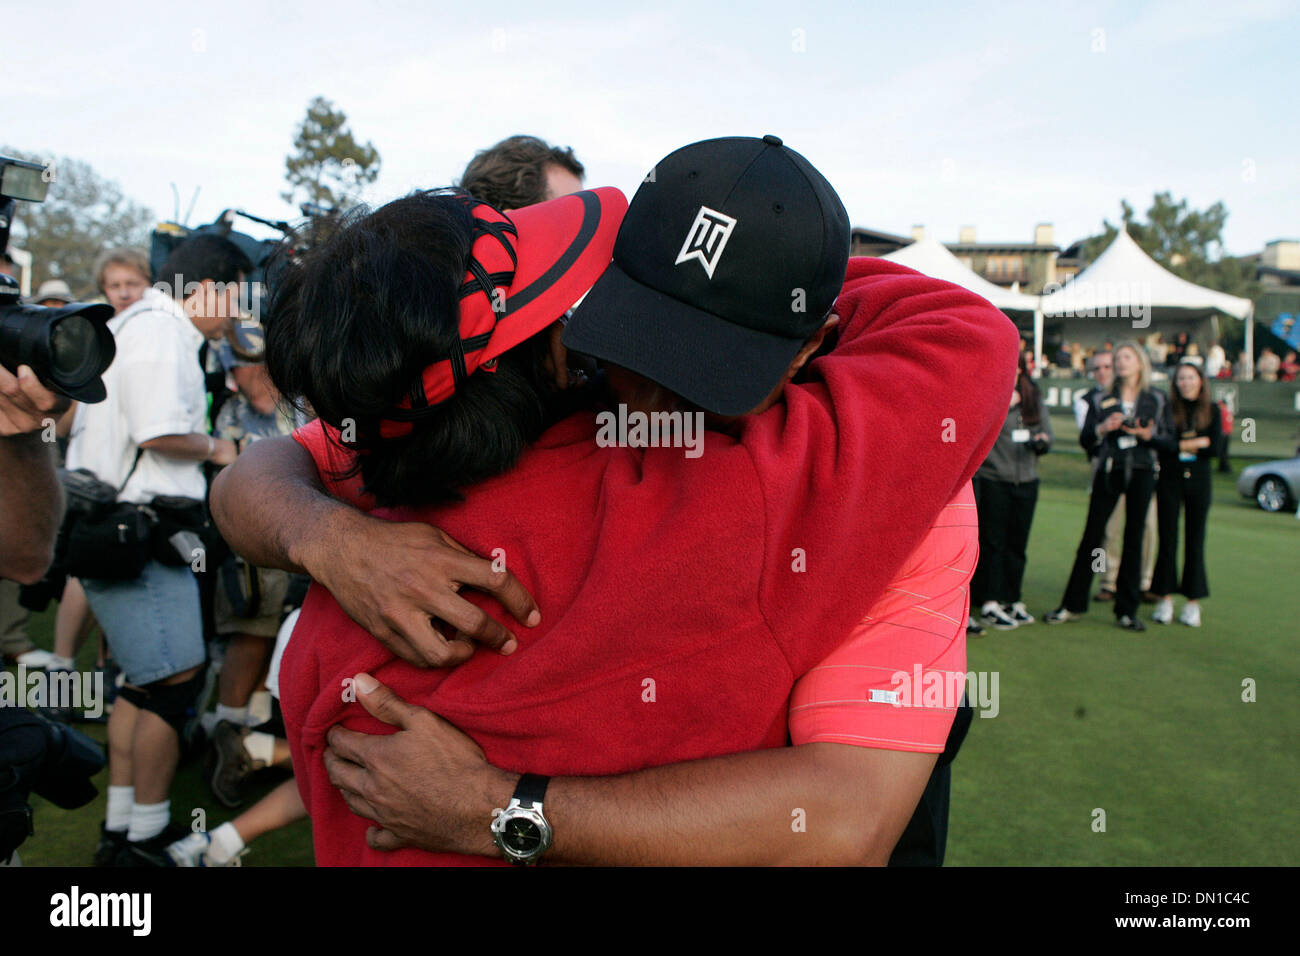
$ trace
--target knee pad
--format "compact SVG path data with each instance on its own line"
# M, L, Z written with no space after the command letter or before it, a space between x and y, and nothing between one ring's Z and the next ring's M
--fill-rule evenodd
M155 713L177 732L178 736L182 736L187 722L193 715L194 705L203 687L206 670L206 665L188 680L174 684L155 682L142 689L124 685L119 691L119 695L138 709Z

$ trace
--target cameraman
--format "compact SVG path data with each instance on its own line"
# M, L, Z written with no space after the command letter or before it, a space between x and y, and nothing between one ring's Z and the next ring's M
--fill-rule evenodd
M0 531L0 577L28 584L38 582L52 561L54 540L62 513L62 492L55 473L53 443L43 440L44 422L57 418L68 401L44 388L29 367L20 365L17 376L0 366Z
M202 463L229 464L236 456L235 443L207 435L205 378L197 355L205 339L220 336L238 310L239 288L252 267L246 256L228 239L204 234L177 245L162 270L160 286L171 285L170 295L156 287L108 322L117 343L117 358L105 374L106 401L77 407L66 463L70 469L85 468L118 491L117 501L146 505L162 496L202 503L206 490ZM126 678L109 721L110 781L104 830L95 858L97 864L165 865L165 847L178 836L171 826L168 795L179 756L179 733L201 688L206 657L197 581L188 565L166 564L151 556L137 577L123 581L81 575L87 599Z

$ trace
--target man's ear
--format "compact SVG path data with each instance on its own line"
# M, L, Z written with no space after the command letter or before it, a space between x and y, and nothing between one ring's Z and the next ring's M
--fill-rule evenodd
M827 334L839 323L838 315L831 313L821 328L816 331L807 341L792 361L787 370L785 381L790 381L807 362L821 347Z

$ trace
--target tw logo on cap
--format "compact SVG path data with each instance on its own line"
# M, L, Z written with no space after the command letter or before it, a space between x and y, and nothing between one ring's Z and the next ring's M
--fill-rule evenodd
M734 218L701 205L674 265L678 265L697 258L711 280L718 261L737 222Z

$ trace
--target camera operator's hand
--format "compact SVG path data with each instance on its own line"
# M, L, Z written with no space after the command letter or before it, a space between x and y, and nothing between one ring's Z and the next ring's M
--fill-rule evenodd
M17 376L0 366L0 436L6 437L37 432L44 428L46 420L57 420L70 403L69 399L48 390L42 385L32 369L25 365L19 367Z
M1154 421L1148 421L1145 426L1138 424L1132 426L1124 425L1122 430L1127 434L1132 435L1137 437L1144 441L1150 441L1154 430Z
M493 571L491 562L474 554L437 528L419 523L395 523L372 518L351 509L335 511L332 521L303 546L298 563L330 591L344 611L399 657L418 666L446 667L462 663L474 653L475 641L508 654L517 648L517 640L506 628L459 594L462 588L471 587L493 595L517 620L534 627L541 617L531 596L509 571ZM435 626L432 617L446 622L453 634L450 639Z
M1098 430L1102 435L1118 430L1123 426L1124 416L1122 412L1113 412L1103 421Z

